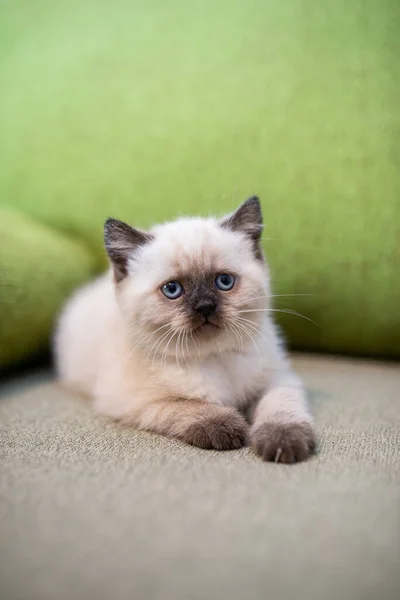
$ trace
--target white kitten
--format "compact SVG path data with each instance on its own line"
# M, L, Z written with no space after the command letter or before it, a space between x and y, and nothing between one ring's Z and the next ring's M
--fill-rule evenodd
M156 227L149 233L141 232L119 221L108 219L105 225L105 244L113 268L111 272L76 293L67 305L60 319L55 344L59 376L65 384L93 397L95 410L133 426L178 438L196 446L221 450L237 448L250 441L265 460L293 462L305 459L315 450L315 437L301 382L292 372L281 348L269 312L269 276L260 245L262 218L259 200L254 197L249 199L232 215L221 220L193 218L182 219Z

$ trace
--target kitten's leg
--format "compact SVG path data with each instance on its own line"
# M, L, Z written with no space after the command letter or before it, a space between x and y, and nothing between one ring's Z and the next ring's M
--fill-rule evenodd
M288 374L278 381L260 400L255 410L253 424L251 428L251 441L257 452L264 460L285 463L292 463L305 460L315 452L316 440L312 418L308 410L304 390L300 381L295 375Z
M136 427L179 439L189 444L206 449L227 450L240 448L245 445L247 440L248 426L245 420L239 412L231 408L223 407L200 400L184 399L167 399L147 403L141 407L140 412L135 415L131 421ZM129 422L129 418L123 419Z

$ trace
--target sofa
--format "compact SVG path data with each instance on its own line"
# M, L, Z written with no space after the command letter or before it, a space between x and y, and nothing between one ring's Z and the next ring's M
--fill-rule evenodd
M399 86L398 1L346 0L229 1L95 0L63 2L0 2L0 497L0 598L5 600L114 599L173 600L227 598L390 599L399 598L400 482L400 263ZM224 214L254 193L261 197L265 221L264 248L270 265L277 319L292 352L294 365L305 380L318 428L318 453L311 461L291 467L263 463L250 448L222 453L203 451L147 433L139 433L95 417L84 399L61 388L46 357L58 314L69 293L107 267L101 230L108 215L142 227L183 214Z

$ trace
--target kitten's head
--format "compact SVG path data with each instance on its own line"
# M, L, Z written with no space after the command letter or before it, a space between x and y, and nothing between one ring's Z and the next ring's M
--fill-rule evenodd
M195 218L186 218L154 227L150 232L142 232L120 221L108 219L105 225L105 245L113 267L118 302L131 333L132 343L143 349L150 358L157 355L185 361L217 352L231 350L241 351L260 329L269 291L269 279L260 244L262 228L262 214L258 198L253 197L240 206L236 212L220 220Z

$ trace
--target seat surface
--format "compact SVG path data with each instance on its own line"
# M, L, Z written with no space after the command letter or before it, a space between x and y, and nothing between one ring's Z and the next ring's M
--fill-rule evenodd
M3 600L123 600L127 599L148 600L258 599L391 600L399 597L400 481L400 368L395 364L302 355L294 357L295 366L305 379L318 426L320 440L319 455L308 462L290 467L263 463L248 449L223 453L201 450L148 433L138 433L95 417L86 402L62 389L55 382L41 383L22 391L16 387L0 399L0 595Z

